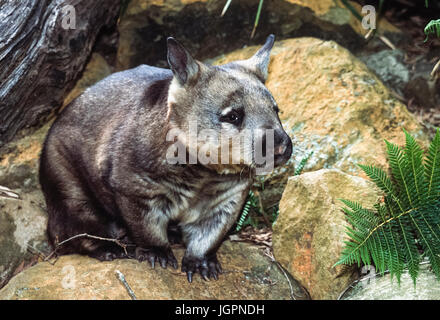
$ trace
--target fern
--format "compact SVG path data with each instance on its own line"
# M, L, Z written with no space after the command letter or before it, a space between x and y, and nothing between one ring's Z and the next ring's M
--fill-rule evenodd
M244 206L236 227L236 232L240 231L243 227L246 219L248 216L250 212L251 208L257 206L257 201L253 192L249 190L249 194L246 202Z
M406 141L405 147L401 148L387 141L386 142L388 157L392 175L391 179L382 169L372 166L358 165L366 174L385 194L383 202L376 204L374 209L364 209L361 204L347 200L340 200L347 206L343 210L352 227L348 227L346 232L351 241L346 241L340 260L334 265L345 264L374 264L380 274L388 271L400 281L401 274L407 269L415 284L421 260L421 253L428 257L436 277L440 280L440 130L437 131L424 159L422 150L413 137L404 130Z
M432 34L438 36L436 37L440 37L440 19L436 19L438 20L431 20L427 25L424 30L424 32L427 37L424 42L428 41L429 36L432 35Z
M305 157L301 160L298 166L295 170L294 172L294 176L299 175L301 174L303 170L309 159L310 159L314 152L312 151Z

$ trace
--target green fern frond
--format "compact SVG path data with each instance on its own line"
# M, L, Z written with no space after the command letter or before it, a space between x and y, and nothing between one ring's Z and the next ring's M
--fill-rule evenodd
M371 180L376 183L376 184L380 189L386 193L395 194L391 180L390 180L385 171L384 171L380 168L372 166L363 165L359 164L358 166L362 169Z
M247 200L244 206L236 227L236 232L240 231L243 227L246 219L250 212L252 206L255 206L255 196L253 192L251 191L249 191L248 199Z
M299 175L301 174L304 169L304 168L308 161L310 159L314 152L312 151L305 157L301 160L298 166L295 170L294 172L294 176Z
M436 134L430 146L426 157L424 167L425 165L425 175L427 183L427 189L428 197L434 198L440 195L440 134L440 129L437 129Z
M367 175L385 194L383 203L376 204L373 210L363 208L361 204L346 200L341 200L346 206L343 210L352 227L348 227L346 232L351 241L346 241L340 260L334 265L345 264L374 264L380 273L390 270L391 277L395 276L399 282L404 269L408 269L409 273L415 284L419 271L419 267L422 257L421 253L428 257L436 277L440 280L440 133L438 129L424 160L423 151L414 138L404 130L406 141L405 147L401 148L385 140L392 177L391 178L381 169L373 166L359 165Z
M429 22L426 26L424 30L424 32L427 37L426 36L425 42L428 41L430 35L435 35L438 37L440 37L440 19L436 19L438 20L433 20Z

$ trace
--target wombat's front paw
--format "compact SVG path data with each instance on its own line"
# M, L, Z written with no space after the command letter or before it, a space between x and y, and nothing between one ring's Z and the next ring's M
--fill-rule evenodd
M198 272L204 280L209 280L212 276L216 281L218 278L218 274L223 272L220 264L215 254L209 258L205 257L203 258L187 257L185 256L182 261L182 272L186 272L188 280L191 284L193 274Z
M146 260L150 262L153 269L155 266L155 261L159 262L162 268L166 268L168 264L176 270L178 266L177 261L171 249L172 248L165 248L155 247L145 248L137 247L135 250L135 258L139 261L144 261Z

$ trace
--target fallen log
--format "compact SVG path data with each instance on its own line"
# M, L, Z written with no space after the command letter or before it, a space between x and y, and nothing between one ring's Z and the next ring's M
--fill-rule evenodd
M116 22L120 6L120 0L96 0L92 1L82 0L10 0L0 2L0 146L12 139L20 129L39 125L43 123L51 113L61 106L64 98L72 87L83 69L98 35L103 28L111 28Z

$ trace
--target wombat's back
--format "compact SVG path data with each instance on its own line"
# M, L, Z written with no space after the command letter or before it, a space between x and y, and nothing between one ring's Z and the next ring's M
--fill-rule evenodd
M157 83L166 86L165 82L170 82L172 78L172 73L170 70L144 65L135 68L115 73L105 78L86 90L70 104L65 109L58 117L53 126L56 127L65 123L88 129L94 129L96 125L108 123L109 120L114 117L123 117L126 119L129 114L139 112L139 109L144 109L153 106L142 102L152 94L159 94L156 92L151 92L151 87L157 86ZM166 96L167 92L159 92Z

